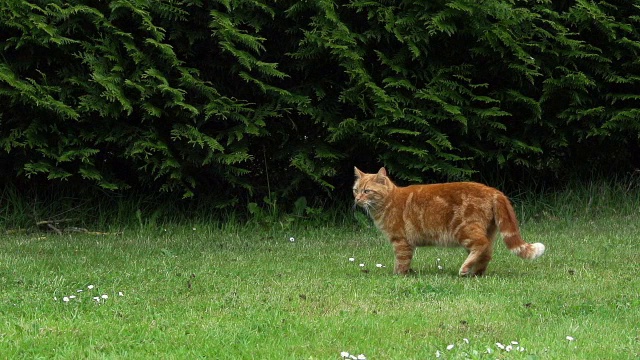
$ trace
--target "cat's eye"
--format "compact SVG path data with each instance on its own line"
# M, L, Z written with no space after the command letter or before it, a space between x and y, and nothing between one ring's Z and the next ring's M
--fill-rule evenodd
M360 190L355 188L354 187L353 192L354 194L358 194L360 192L364 194L368 194L373 193L373 191L369 189Z

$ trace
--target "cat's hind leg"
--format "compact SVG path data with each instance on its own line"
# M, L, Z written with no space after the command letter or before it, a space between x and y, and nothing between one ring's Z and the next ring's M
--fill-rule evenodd
M462 265L459 271L459 276L469 276L471 275L480 276L484 274L487 268L488 264L492 258L493 249L493 245L489 238L484 234L478 234L476 231L476 234L469 234L471 236L462 241L462 245L470 252L468 256Z
M479 276L483 276L487 268L488 264L492 258L493 248L492 243L489 243L488 247L481 251L479 253L476 258L476 262L472 270L472 275Z
M395 259L394 274L407 274L410 270L411 263L415 248L407 242L406 238L401 238L392 238L391 242L393 246L395 255Z

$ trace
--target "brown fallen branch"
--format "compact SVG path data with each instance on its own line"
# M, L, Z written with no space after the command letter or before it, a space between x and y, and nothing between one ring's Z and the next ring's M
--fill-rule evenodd
M64 228L60 228L60 224L77 220L75 219L60 219L58 220L45 220L36 222L37 226L42 229L43 228L48 231L52 231L59 235L67 234L72 233L80 233L94 235L121 235L122 232L111 233L105 232L90 231L85 228L69 226Z
M70 221L70 219L64 219L60 220L50 220L40 221L36 222L36 224L39 228L46 227L47 230L53 231L59 235L62 235L62 231L56 226L61 222Z
M47 224L46 224L48 228L52 230L58 234L58 235L62 235L62 231L55 227L53 224L49 223Z
M82 233L92 235L101 235L99 236L106 235L122 235L122 232L117 232L113 233L107 232L89 231L88 229L75 227L68 227L63 230L66 233Z
M74 221L77 219L60 219L58 220L49 220L37 221L36 224L38 227L51 224L52 225L59 225L57 224Z
M46 226L46 228L52 231L53 231L59 235L62 235L62 230L58 229L59 224L72 221L76 220L74 219L60 219L58 220L48 220L38 221L37 220L36 225L41 228L41 227Z

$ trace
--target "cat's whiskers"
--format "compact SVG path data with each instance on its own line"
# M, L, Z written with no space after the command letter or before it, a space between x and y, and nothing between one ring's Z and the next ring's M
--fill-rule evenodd
M366 200L359 200L361 201L355 200L353 206L353 210L355 211L357 207L361 207L368 217L373 217L373 213L376 206L375 202L373 200L369 199L364 199Z
M364 207L363 207L365 211L368 216L371 216L371 206L369 202L366 202Z
M372 200L368 199L363 203L363 207L365 210L368 216L372 217L372 213L373 213L376 207L376 203Z

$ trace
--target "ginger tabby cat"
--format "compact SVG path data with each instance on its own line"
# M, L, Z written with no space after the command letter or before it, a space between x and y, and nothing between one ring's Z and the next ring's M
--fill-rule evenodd
M394 247L395 259L394 274L405 274L410 271L411 261L416 247L433 245L444 246L464 246L469 254L459 270L459 276L476 275L483 275L492 257L494 240L499 229L507 248L513 253L524 259L534 259L544 254L545 246L541 243L529 244L522 239L513 207L507 197L497 189L482 184L470 182L461 182L400 187L395 185L388 177L385 169L381 168L377 174L364 173L355 167L356 180L353 189L355 204L363 208L373 219L376 225L389 239Z

